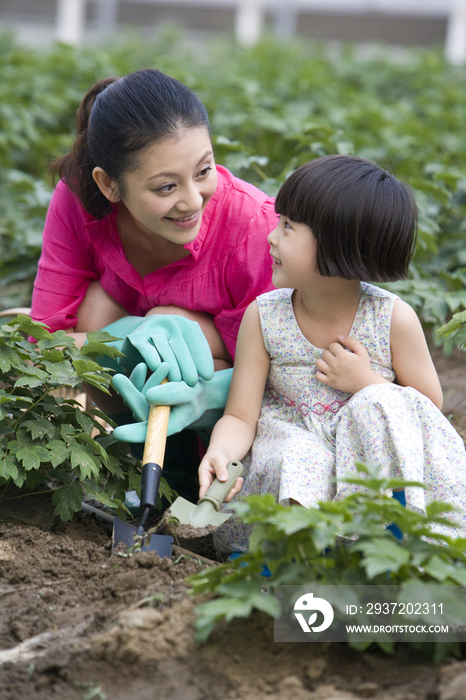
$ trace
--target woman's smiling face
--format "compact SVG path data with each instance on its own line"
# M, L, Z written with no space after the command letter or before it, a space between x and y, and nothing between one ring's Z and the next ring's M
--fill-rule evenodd
M205 127L183 129L177 137L166 138L155 142L141 154L138 168L126 174L120 188L120 200L136 227L147 235L159 236L176 244L185 245L195 239L199 232L205 207L214 193L217 185L217 177L212 146L209 134Z

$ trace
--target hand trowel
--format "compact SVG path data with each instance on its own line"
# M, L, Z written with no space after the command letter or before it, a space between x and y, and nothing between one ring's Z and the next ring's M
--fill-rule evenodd
M196 505L182 497L178 497L170 507L166 514L177 519L181 525L189 525L196 528L217 527L231 517L232 513L219 513L220 507L226 497L235 484L237 479L243 475L244 471L242 463L238 461L232 461L227 464L228 477L227 481L221 482L216 478L204 496L200 499Z

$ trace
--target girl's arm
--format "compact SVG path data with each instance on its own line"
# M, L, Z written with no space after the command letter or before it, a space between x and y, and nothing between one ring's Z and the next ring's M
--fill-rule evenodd
M394 305L392 317L390 339L393 368L396 374L396 382L402 386L411 386L429 398L441 410L443 402L443 395L439 379L430 354L421 324L414 310L406 303L397 298Z
M242 459L251 447L254 439L267 377L269 369L269 356L264 346L257 303L255 300L245 312L239 331L234 369L224 416L215 425L207 452L199 466L200 498L204 495L216 476L222 482L228 478L226 467L229 461ZM231 500L242 484L237 482L236 487L231 491L227 500Z

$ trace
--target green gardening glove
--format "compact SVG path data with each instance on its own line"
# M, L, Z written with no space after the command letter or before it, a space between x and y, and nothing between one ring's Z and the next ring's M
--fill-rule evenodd
M212 378L214 371L212 353L199 324L182 316L157 314L146 317L127 316L101 329L123 339L111 343L125 355L118 359L117 371L127 373L132 371L143 361L151 371L155 372L164 361L169 364L168 379L173 382L185 381L188 386L194 386L200 377L207 381Z
M132 411L139 423L119 426L112 433L117 440L133 443L143 443L146 437L147 423L150 405L171 405L168 435L175 434L186 428L199 430L211 428L223 414L233 369L217 371L209 382L201 378L193 388L183 381L166 383L159 385L168 369L163 366L146 381L146 368L143 363L137 366L129 378L121 374L115 375L112 379L112 384Z

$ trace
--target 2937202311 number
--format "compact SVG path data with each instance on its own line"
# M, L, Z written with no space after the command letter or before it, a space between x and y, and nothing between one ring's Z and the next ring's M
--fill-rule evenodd
M366 614L385 615L401 614L416 615L437 614L443 615L443 603L420 603L422 602L414 603L393 602L373 603L366 603Z

